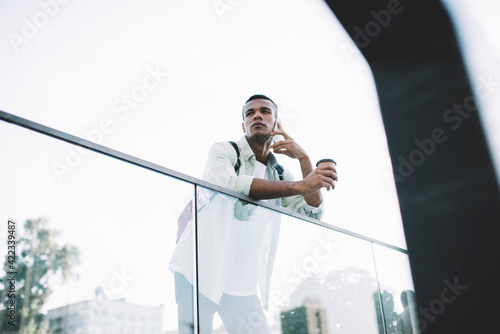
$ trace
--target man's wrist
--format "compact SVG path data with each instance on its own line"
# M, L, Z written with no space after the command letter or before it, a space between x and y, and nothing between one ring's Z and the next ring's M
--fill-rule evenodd
M303 157L301 161L300 159L300 167L302 172L302 176L304 180L314 169L314 168L311 163L309 157L306 155L304 159Z
M308 169L312 169L311 158L310 160L308 155L305 155L305 156L299 159L300 165L300 166L303 170L304 168Z
M295 195L304 195L304 181L302 180L298 181L295 181L292 187L293 190L292 190Z
M301 164L305 163L309 163L309 164L311 163L308 155L306 153L305 155L299 158L298 159Z

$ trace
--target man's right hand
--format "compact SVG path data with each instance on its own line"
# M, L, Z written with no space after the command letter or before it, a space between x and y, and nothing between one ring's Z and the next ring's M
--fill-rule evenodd
M301 181L299 181L299 185L300 191L302 195L307 195L315 192L325 187L328 191L335 188L335 183L338 179L337 173L335 167L331 166L325 166L323 167L319 167L315 169L310 173Z

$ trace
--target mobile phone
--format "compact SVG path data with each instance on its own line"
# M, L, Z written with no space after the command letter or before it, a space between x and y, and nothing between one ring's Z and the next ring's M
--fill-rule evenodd
M284 140L284 137L281 135L274 135L273 138L273 142L276 143L276 142ZM279 130L278 125L278 121L276 121L275 124L273 132L274 131L275 131Z

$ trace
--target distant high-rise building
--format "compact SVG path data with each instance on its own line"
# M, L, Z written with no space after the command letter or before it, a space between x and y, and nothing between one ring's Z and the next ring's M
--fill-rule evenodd
M303 306L290 310L281 312L281 329L283 334L327 334L326 313L325 309L321 307L320 301L310 299L306 299Z

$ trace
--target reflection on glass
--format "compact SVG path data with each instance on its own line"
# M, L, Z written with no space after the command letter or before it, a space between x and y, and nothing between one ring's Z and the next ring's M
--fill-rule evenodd
M379 303L370 243L290 217L283 217L283 221L276 261L276 271L273 276L270 313L273 317L272 326L281 328L281 333L378 333L377 307ZM301 327L305 331L296 331Z
M231 333L241 332L268 333L269 331L264 311L266 307L270 281L279 230L279 215L274 212L207 189L200 189L198 196L197 236L198 247L199 324L201 333L207 333L220 326L222 321L224 328ZM191 247L182 245L184 235L180 240L172 260L171 265L177 272L186 276L192 275L192 266L187 265L184 260L192 254ZM191 288L193 281L183 280L182 285ZM194 233L190 223L184 233ZM186 304L192 305L190 300L185 299ZM186 241L192 237L185 237Z
M0 127L0 153L2 160L0 167L0 181L5 191L0 193L0 214L2 222L7 223L7 219L16 220L17 257L15 267L18 273L16 284L19 308L24 304L25 319L18 322L24 331L33 332L38 328L53 333L123 333L127 332L158 333L178 330L175 297L174 276L168 269L168 259L174 251L177 231L177 218L194 194L194 186L156 173L55 140L49 137L1 122ZM3 294L4 288L0 283L1 311L8 297ZM82 153L78 165L72 158L76 151ZM4 278L7 272L2 263L0 277ZM37 293L28 297L27 290ZM53 169L54 165L59 167L65 164L63 169ZM60 171L65 171L62 181Z
M197 235L198 247L199 320L201 333L208 333L214 330L232 333L268 333L272 332L291 333L301 332L312 333L379 333L380 318L380 304L372 252L371 243L330 230L292 217L284 216L273 211L209 190L200 190L198 197ZM192 247L182 245L182 240L191 240L192 236L186 234L181 237L170 265L179 273L193 277L193 267L183 262L192 254ZM194 282L186 279L181 284L191 290ZM193 230L189 224L184 233L194 234ZM193 306L191 299L185 298L186 305Z
M382 303L385 325L388 333L416 334L420 333L418 326L418 318L415 295L408 257L407 255L398 251L378 245L373 245L373 249L382 298Z
M397 333L409 334L420 333L417 329L418 322L415 296L415 292L412 290L405 290L401 292L400 299L404 309L398 316L397 323Z

